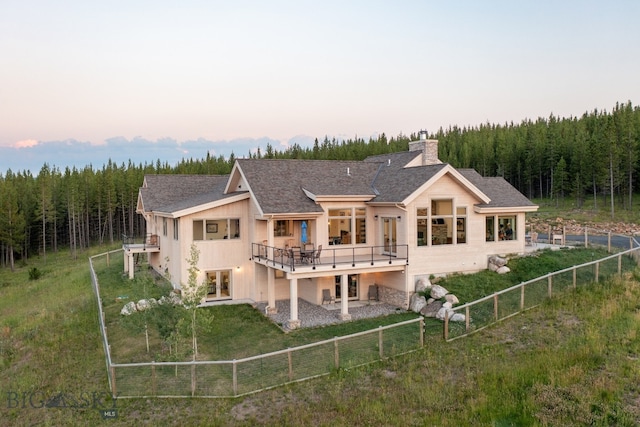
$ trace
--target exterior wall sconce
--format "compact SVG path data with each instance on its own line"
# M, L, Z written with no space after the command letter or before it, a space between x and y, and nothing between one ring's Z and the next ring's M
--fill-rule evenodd
M397 216L397 221L400 222L401 220L401 216Z
M379 217L378 215L374 215L374 220L376 220L377 221Z
M238 270L240 270L240 266L236 266L236 270L240 271Z

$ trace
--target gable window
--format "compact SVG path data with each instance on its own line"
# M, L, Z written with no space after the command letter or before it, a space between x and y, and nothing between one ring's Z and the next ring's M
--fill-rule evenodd
M417 246L427 246L427 234L428 208L417 208Z
M177 219L173 219L173 236L174 240L178 240L179 238L179 219L175 218Z
M329 209L328 232L330 245L339 245L362 244L366 243L366 208L344 208L342 209Z
M232 218L230 219L204 220L193 220L193 241L204 240L240 239L240 220L236 218Z
M163 235L166 236L168 235L167 226L167 218L162 218Z
M432 200L431 205L431 227L432 245L439 245L452 244L453 228L453 203L452 199L448 199L444 200Z

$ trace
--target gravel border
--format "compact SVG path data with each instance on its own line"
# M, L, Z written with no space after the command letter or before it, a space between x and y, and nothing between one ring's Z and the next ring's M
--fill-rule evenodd
M298 297L298 317L300 321L300 328L307 328L342 323L347 321L340 320L339 315L341 311L339 303L330 305L332 309L328 309L328 305L324 307L312 304ZM384 316L404 312L406 310L384 303L375 302L368 305L364 302L364 306L348 308L351 316L351 320L356 320ZM276 305L277 313L265 316L281 327L290 319L290 300L277 300ZM255 308L265 315L267 303L257 303Z

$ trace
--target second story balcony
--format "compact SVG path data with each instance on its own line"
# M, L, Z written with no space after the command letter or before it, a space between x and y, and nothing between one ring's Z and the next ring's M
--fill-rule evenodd
M344 270L356 267L362 268L373 267L383 268L388 266L395 270L399 267L408 265L408 245L380 246L337 247L332 245L326 248L321 245L304 247L275 247L264 244L253 243L251 257L254 262L287 272L296 272L300 273L316 271Z

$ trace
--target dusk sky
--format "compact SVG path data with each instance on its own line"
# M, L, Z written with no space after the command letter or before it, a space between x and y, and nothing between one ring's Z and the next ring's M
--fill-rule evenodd
M0 8L0 173L30 169L37 173L44 161L54 166L101 167L110 157L116 161L153 162L157 159L173 163L183 157L203 158L208 150L215 155L233 153L240 156L268 142L279 150L296 141L303 145L325 137L347 138L407 134L423 129L434 132L441 127L513 122L550 116L579 116L594 109L611 111L616 102L640 103L640 0L489 1L188 1L58 1L4 0Z

